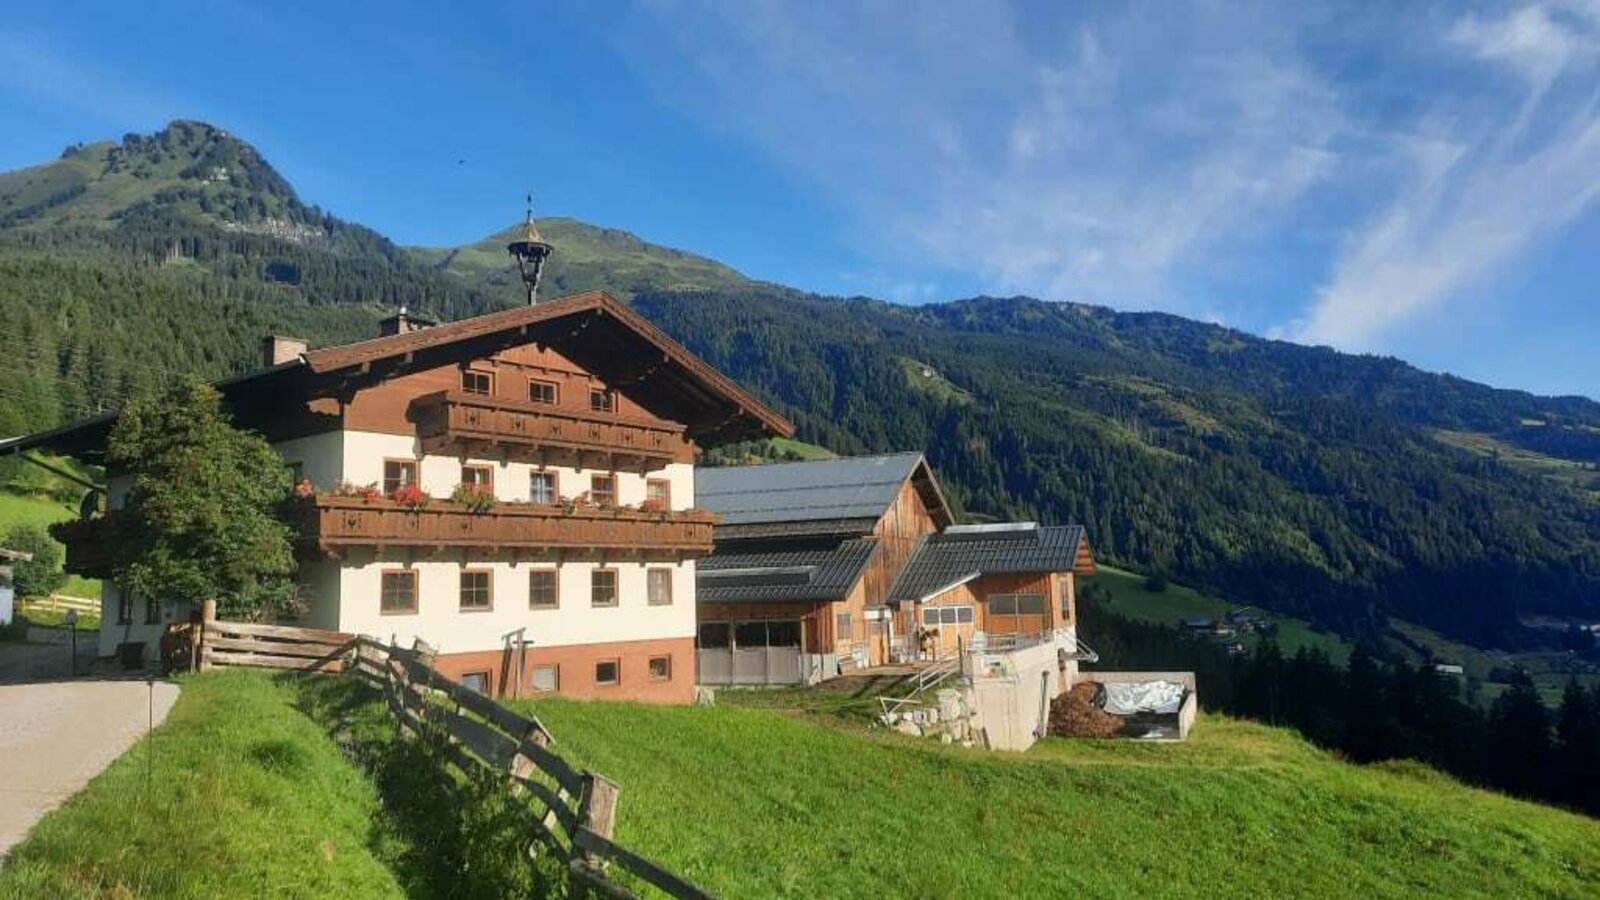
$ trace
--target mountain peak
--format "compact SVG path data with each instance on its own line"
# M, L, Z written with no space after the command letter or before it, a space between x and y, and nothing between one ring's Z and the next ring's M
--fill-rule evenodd
M255 147L231 133L201 120L175 120L153 134L126 134L121 141L73 145L55 162L0 175L0 226L47 227L63 224L105 226L136 212L159 211L185 219L235 227L264 222L306 224L311 218L287 180L276 171Z

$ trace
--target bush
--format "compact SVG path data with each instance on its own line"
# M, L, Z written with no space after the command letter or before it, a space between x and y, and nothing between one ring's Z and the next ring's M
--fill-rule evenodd
M19 561L12 563L15 592L20 597L43 597L51 594L65 583L66 575L61 568L63 555L60 546L40 527L32 525L19 525L6 534L0 545L7 549L32 553L32 561Z
M1144 585L1146 590L1157 593L1164 592L1168 586L1168 579L1163 574L1153 574L1146 579Z

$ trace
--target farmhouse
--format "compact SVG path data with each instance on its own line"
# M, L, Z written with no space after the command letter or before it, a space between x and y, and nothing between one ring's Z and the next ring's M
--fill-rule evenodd
M261 432L283 456L303 494L299 524L305 626L372 635L406 644L419 637L439 649L438 669L485 692L554 692L574 696L689 703L695 686L696 560L712 552L714 515L696 508L694 468L699 450L729 442L793 433L790 423L607 293L591 292L440 325L401 313L382 322L381 337L315 351L296 340L273 336L264 341L262 369L218 384L239 426ZM132 597L115 583L100 551L97 515L68 528L68 571L103 578L101 656L138 642L153 650L166 626L191 614L161 597ZM35 447L101 462L113 417L104 416L0 446L12 453ZM132 478L114 470L107 478L107 516L122 505Z
M722 516L715 529L715 550L699 566L699 678L705 684L811 683L855 668L950 659L969 649L998 648L1048 640L1059 631L1070 638L1075 622L1075 576L1094 572L1088 542L1081 526L1041 527L1031 522L959 527L931 468L919 453L697 470L698 502Z

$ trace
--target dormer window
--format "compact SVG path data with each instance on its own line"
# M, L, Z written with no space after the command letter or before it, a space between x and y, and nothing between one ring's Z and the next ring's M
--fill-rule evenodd
M559 401L559 392L558 383L536 379L530 379L530 402L546 405L557 405Z
M467 394L482 395L486 396L492 394L492 386L493 382L492 373L465 369L462 373L462 391Z
M608 413L615 412L616 406L616 400L614 391L602 389L591 389L589 394L590 406L591 411Z

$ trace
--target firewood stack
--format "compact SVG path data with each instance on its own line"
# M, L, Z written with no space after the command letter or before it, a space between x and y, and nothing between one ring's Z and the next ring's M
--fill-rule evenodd
M1095 701L1102 687L1096 682L1084 682L1076 685L1069 691L1056 698L1051 704L1048 729L1051 735L1099 738L1115 737L1125 724L1121 717L1105 712Z

